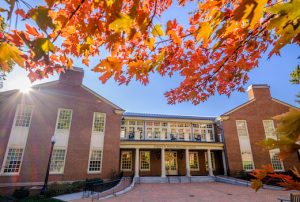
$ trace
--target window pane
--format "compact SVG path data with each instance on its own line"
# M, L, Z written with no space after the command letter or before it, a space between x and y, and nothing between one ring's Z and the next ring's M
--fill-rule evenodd
M32 108L33 110L32 106L27 106L19 105L16 118L15 126L22 127L29 127L32 113Z
M91 157L90 155L89 167L89 171L93 172L94 171L100 171L101 169L101 162L102 158L101 160L102 155L101 157L102 151L100 150L92 150Z
M150 151L141 151L140 154L140 170L142 170L149 171L150 169Z
M63 173L64 168L65 154L65 149L54 149L52 155L50 167L50 173Z
M282 161L280 160L279 155L280 150L278 149L272 149L274 150L270 150L270 154L272 166L275 171L282 171L284 170Z
M94 119L93 130L95 132L104 132L105 116L105 114L100 113L96 113L95 111L94 115Z
M72 110L68 109L60 109L59 112L59 116L58 120L57 129L64 130L68 130L70 127L71 120Z
M6 173L19 173L20 169L21 161L22 160L23 148L9 148L3 172Z
M121 170L131 170L132 168L132 152L130 151L122 151L121 154Z
M199 170L199 165L198 156L198 152L191 152L189 153L189 157L190 169L193 170Z

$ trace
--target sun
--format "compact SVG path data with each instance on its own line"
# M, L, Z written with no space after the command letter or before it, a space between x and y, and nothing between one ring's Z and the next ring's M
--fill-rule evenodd
M13 88L16 89L20 90L20 92L25 93L29 93L31 90L32 83L30 81L26 76L17 76L14 81L12 85Z
M29 84L24 84L18 87L18 89L23 93L29 93L31 90L31 84L27 85Z

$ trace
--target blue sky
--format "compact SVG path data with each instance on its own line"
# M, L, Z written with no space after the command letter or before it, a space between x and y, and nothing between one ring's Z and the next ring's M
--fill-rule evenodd
M82 65L79 60L74 61L74 65L80 67L84 67L85 75L83 83L85 85L124 109L131 112L161 113L166 114L196 115L205 116L217 116L227 111L248 100L247 93L242 93L234 92L230 97L217 95L210 98L207 101L196 106L190 103L182 103L174 105L168 105L163 93L179 85L181 78L177 77L170 78L166 77L162 77L156 74L150 76L150 83L146 86L134 81L127 86L125 85L120 86L111 79L104 86L98 79L99 75L90 70L100 59L96 58L91 61L91 67L87 68ZM290 84L290 74L295 67L299 64L300 60L296 58L300 56L299 46L293 45L289 45L282 50L281 56L273 56L269 61L266 56L260 60L259 67L251 71L249 75L250 79L245 88L252 84L270 84L272 96L283 101L293 105L297 105L295 96L300 90L299 86ZM8 76L6 81L4 81L4 87L1 91L12 89L18 84L28 82L26 75L27 73L22 69L16 67ZM184 24L185 15L178 15L177 7L175 4L170 10L161 17L161 19L155 19L159 22L164 23L168 19L176 18ZM43 80L37 83L50 81L58 79L57 75ZM187 7L183 13L187 11L192 11L191 7Z

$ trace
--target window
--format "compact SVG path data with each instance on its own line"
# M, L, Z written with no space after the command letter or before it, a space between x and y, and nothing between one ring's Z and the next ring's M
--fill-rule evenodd
M236 121L237 131L239 136L248 136L248 133L247 124L245 120L238 120Z
M216 170L215 165L215 159L214 152L211 152L211 160L213 171L215 171ZM205 158L206 170L208 170L208 159L207 152L205 152Z
M143 171L150 171L150 151L140 151L140 170Z
M248 151L244 150L246 151L241 151L241 153L243 168L244 170L249 171L253 170L254 168L252 157L252 155L251 151Z
M15 126L22 127L29 127L32 113L32 108L33 110L32 106L28 106L20 105L18 107L16 119Z
M190 170L195 171L199 170L199 163L198 152L189 152L189 156Z
M146 129L147 131L147 138L150 139L152 138L152 128L148 128Z
M100 150L92 150L90 155L89 168L89 172L100 172L101 170L102 153L102 151Z
M105 114L96 112L94 114L93 132L104 132L105 118Z
M9 148L7 155L5 164L4 168L3 173L19 173L22 159L23 149L24 148Z
M132 169L132 152L130 151L122 151L121 154L121 170L124 171L131 171Z
M243 160L242 162L243 166L243 169L247 171L250 171L254 169L253 162L251 161Z
M57 125L57 129L60 130L69 130L71 121L72 111L71 109L59 109L59 115Z
M128 125L135 125L135 121L129 121Z
M50 173L63 173L64 169L65 153L65 149L54 149L52 154L50 166Z
M283 163L282 162L279 157L279 154L280 150L278 149L274 149L269 151L270 152L270 156L273 169L275 170L273 171L284 171Z
M274 132L275 132L274 124L273 120L263 120L263 124L266 138L270 138L277 139L277 138Z
M207 132L209 135L211 141L214 141L215 138L214 137L213 131L211 130L207 130Z
M160 128L154 128L154 137L155 139L159 139L160 137Z

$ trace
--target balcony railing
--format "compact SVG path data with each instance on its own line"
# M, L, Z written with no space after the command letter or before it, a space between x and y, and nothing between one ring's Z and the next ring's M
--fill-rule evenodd
M171 134L166 134L148 133L144 134L140 133L127 133L129 134L125 134L121 135L121 140L144 141L142 140L162 141L179 141L198 142L223 142L221 137L220 135L216 137L214 135L212 139L211 136L206 134L201 135L199 134L186 134L188 133L183 134L173 133L175 134L169 133Z

